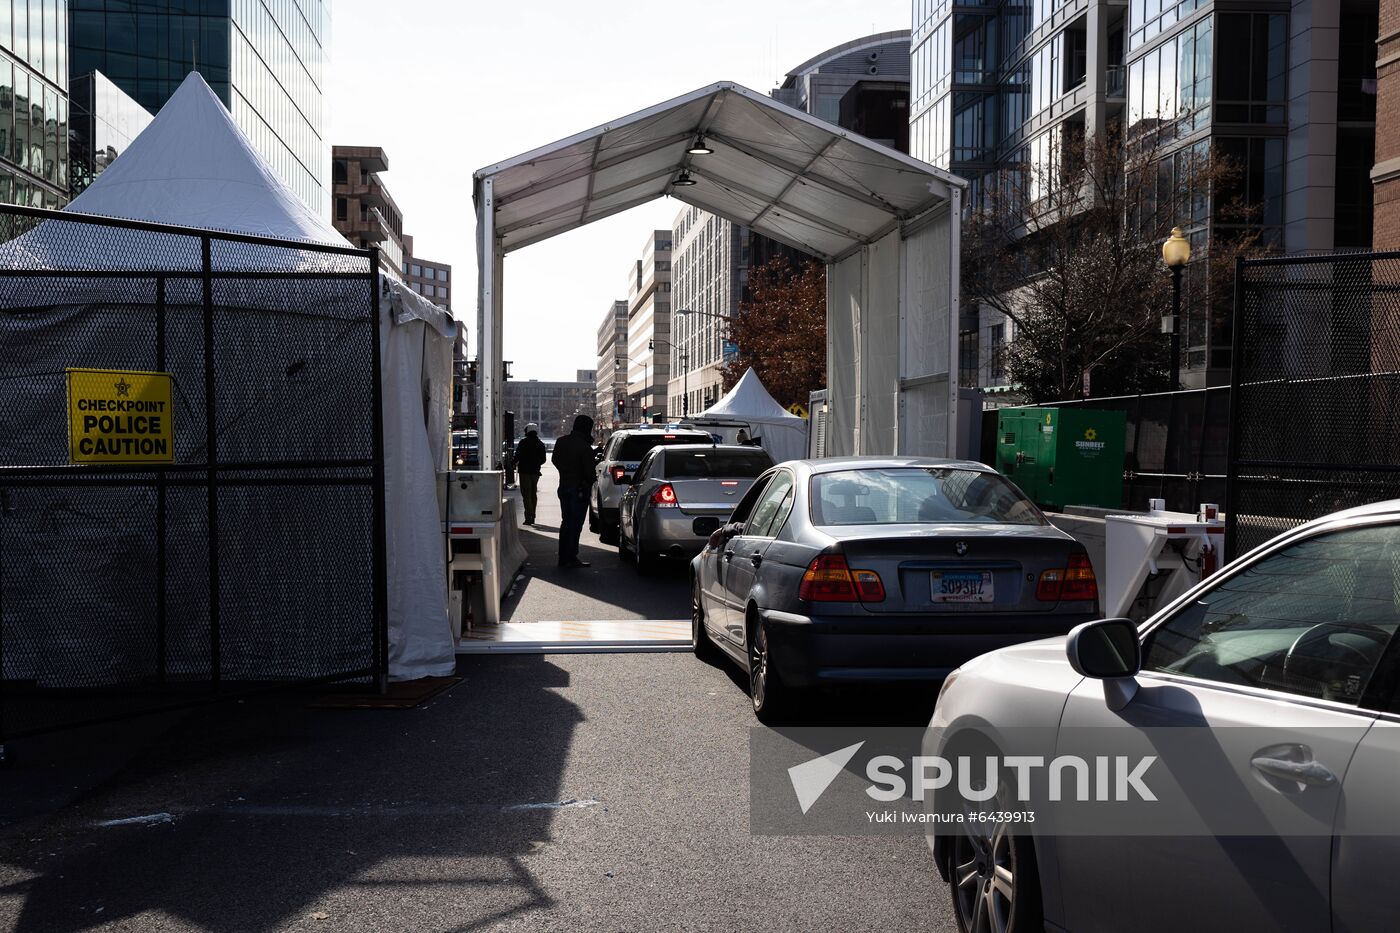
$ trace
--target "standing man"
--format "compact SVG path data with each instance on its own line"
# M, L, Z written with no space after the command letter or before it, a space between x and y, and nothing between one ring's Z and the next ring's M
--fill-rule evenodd
M593 419L581 414L576 417L570 435L557 439L551 461L560 474L558 491L562 516L559 543L559 567L564 568L588 567L589 563L578 559L579 540L586 517L591 490L596 474L592 437Z
M535 422L526 425L525 435L516 448L515 461L518 472L525 514L524 524L531 527L535 524L537 501L537 489L542 467L547 458L545 446L538 436L538 426Z

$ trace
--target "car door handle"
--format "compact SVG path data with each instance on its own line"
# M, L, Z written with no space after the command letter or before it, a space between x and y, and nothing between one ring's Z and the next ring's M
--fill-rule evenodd
M1337 783L1336 775L1324 765L1310 757L1310 750L1305 747L1300 748L1309 755L1307 760L1298 761L1267 755L1258 755L1251 759L1251 766L1262 774L1283 781L1296 783L1302 786L1323 786Z
M756 567L760 565L763 561L763 557L761 553L755 551L750 557L751 563Z
M734 554L733 550L725 550L723 553L723 559L727 562L732 560Z

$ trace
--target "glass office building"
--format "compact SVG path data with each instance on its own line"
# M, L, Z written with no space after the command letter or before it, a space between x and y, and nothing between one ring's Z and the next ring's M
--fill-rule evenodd
M0 202L54 208L63 206L68 201L68 120L67 1L59 0L0 0Z
M1211 235L1240 225L1219 209L1239 196L1254 209L1248 225L1266 242L1287 252L1367 247L1372 240L1368 173L1375 141L1375 43L1378 32L1378 0L1300 0L1280 5L1224 3L1213 0L1006 0L913 0L914 25L911 58L911 154L970 179L969 207L976 207L987 174L1015 165L1044 166L1099 130L1123 131L1127 139L1148 138L1163 149L1162 172L1174 172L1189 152L1223 154L1240 170L1233 186L1214 191L1179 219L1200 256L1208 249ZM1199 385L1228 379L1231 334L1227 298L1184 309L1185 383ZM984 386L997 384L996 347L1013 338L1010 321L975 309L963 320L963 356L979 360L963 377Z
M323 72L329 35L329 3L322 0L143 0L139 5L123 0L67 0L71 16L71 74L100 71L150 113L156 113L191 70L198 70L230 111L235 121L278 175L312 210L326 214L329 152L323 137Z
M154 119L152 114L100 73L95 72L73 77L70 82L70 128L69 143L70 165L69 177L71 197L75 198L109 165L117 158Z

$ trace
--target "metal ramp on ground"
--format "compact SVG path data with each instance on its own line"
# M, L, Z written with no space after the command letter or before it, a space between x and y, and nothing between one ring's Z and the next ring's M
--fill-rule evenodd
M624 620L505 622L498 625L473 626L469 632L464 632L456 650L459 654L648 653L691 651L690 620Z

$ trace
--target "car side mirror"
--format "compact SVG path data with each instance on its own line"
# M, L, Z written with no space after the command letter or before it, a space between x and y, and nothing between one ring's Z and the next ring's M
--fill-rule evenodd
M1141 670L1141 650L1136 622L1125 618L1112 618L1080 624L1070 631L1066 644L1066 656L1075 672L1083 676L1104 681L1105 700L1113 711L1120 710L1130 702L1137 690L1135 675Z

